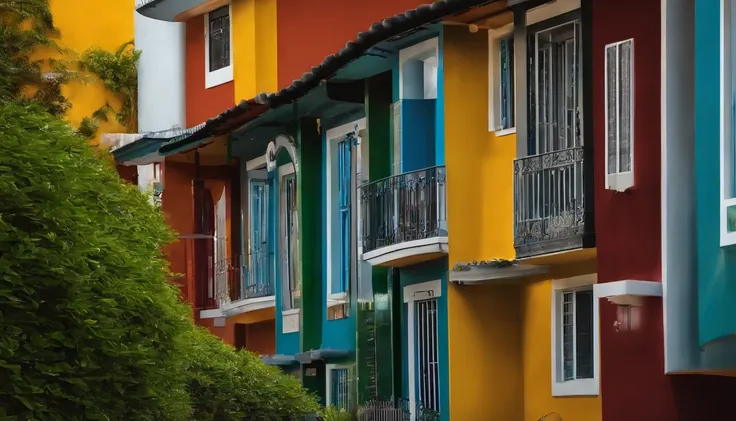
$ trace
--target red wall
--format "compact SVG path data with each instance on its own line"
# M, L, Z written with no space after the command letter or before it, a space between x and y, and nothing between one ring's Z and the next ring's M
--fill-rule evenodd
M205 56L204 19L201 15L186 22L186 123L188 128L204 122L208 119L216 116L227 109L234 106L234 83L230 82L205 90Z
M376 0L372 1L320 0L316 1L294 0L279 0L277 4L278 74L278 88L284 88L323 61L326 56L331 55L344 48L347 42L353 40L359 32L367 30L372 23L416 7L421 4L432 2L428 0Z
M595 210L599 283L629 279L661 281L660 192L660 0L589 0L593 6L593 103L595 166ZM708 376L680 375L664 376L664 343L661 298L648 298L642 307L632 309L630 330L625 324L618 331L614 326L615 320L626 321L617 315L617 306L600 300L601 382L603 421L692 421L715 420L736 407L736 402L731 397L736 386L736 379ZM635 186L627 192L617 193L605 189L605 123L604 70L605 44L634 37L635 62Z

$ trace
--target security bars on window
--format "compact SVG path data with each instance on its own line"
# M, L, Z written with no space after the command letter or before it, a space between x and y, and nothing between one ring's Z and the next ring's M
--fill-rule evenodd
M416 339L417 347L416 351L418 392L419 406L439 412L439 380L438 357L438 320L437 316L438 304L437 298L415 302L416 324Z
M562 334L562 381L593 378L594 374L593 357L593 290L583 290L581 291L565 291L560 294L562 314L559 322Z
M230 66L230 23L229 6L225 5L209 13L209 35L208 39L209 45L209 71L212 72Z

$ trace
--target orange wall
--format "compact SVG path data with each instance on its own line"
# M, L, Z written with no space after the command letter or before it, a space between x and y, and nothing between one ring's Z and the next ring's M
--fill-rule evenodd
M192 232L194 215L193 211L192 182L194 175L194 169L192 165L167 162L162 166L164 190L162 198L162 209L168 223L177 234L188 234ZM168 246L164 250L170 260L170 270L178 276L174 278L180 286L183 300L189 302L195 298L189 295L193 289L192 279L187 279L187 253L193 253L193 241L180 240Z
M204 16L198 16L186 22L186 124L188 128L204 122L209 119L234 106L234 83L230 82L205 90L205 59Z
M321 63L326 56L331 55L345 47L346 42L353 40L359 32L367 30L372 23L416 7L430 1L424 0L385 0L363 1L329 0L310 1L300 0L277 0L278 76L278 88L285 88L313 67Z

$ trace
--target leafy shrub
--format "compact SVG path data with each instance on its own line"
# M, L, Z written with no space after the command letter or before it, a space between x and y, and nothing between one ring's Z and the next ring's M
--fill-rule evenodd
M191 308L179 302L177 289L168 283L168 264L160 250L173 237L161 214L135 186L123 184L108 159L96 155L93 149L67 125L38 107L23 106L0 101L0 304L0 420L153 420L157 421L220 420L278 421L296 419L317 408L314 400L301 387L298 380L266 366L250 353L236 351L191 323Z
M198 327L188 335L182 336L183 352L191 352L186 358L187 386L191 396L193 420L209 421L213 420L224 421L246 420L253 421L270 421L303 420L305 414L316 411L318 407L315 399L303 390L298 379L281 373L279 369L264 365L256 355L246 351L234 352L232 348Z
M353 413L346 410L342 408L338 408L334 406L330 405L318 411L317 414L321 421L350 421L357 420L357 413Z

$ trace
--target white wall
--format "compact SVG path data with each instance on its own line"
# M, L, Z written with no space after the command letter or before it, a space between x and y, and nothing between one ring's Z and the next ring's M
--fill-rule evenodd
M166 130L176 127L186 128L185 113L185 24L160 21L145 17L135 11L135 38L136 48L143 51L138 65L139 77L139 132L145 132Z

